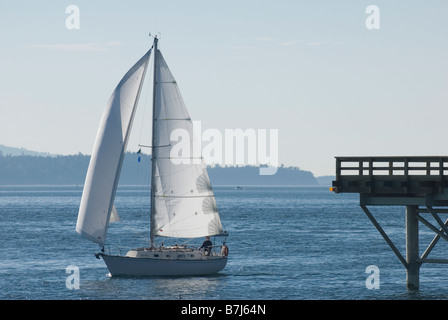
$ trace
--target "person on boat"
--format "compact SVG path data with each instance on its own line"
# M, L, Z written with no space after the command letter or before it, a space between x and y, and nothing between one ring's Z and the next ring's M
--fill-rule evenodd
M209 236L207 236L205 241L203 243L199 249L200 250L204 250L206 255L210 255L211 249L213 245L211 241Z

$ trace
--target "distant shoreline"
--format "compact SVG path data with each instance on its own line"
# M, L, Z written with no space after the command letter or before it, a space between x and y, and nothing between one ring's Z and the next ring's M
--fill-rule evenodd
M32 151L22 148L16 148L0 145L0 185L60 185L83 185L91 155L78 154L74 155L55 155ZM208 173L213 186L310 186L329 185L334 178L333 176L315 177L312 172L303 170L297 167L287 167L280 165L275 175L259 175L259 166L224 166L208 166ZM150 173L150 155L127 152L123 165L119 185L149 185Z
M0 185L83 185L91 156L82 154L65 156L54 156L20 155L16 156L0 154ZM332 177L315 177L311 172L302 170L296 167L288 167L280 166L275 175L265 176L259 174L259 167L255 166L227 167L216 166L207 168L212 185L233 186L247 186L251 185L258 186L264 185L271 186L310 186L327 185ZM127 153L124 161L119 185L142 185L149 184L150 170L150 156L133 153Z

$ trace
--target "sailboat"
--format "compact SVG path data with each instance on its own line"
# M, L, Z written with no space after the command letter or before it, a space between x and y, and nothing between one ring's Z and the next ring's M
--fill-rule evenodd
M126 73L113 92L101 119L87 172L78 215L76 230L79 234L100 245L101 250L95 256L104 260L111 276L163 276L204 275L216 273L225 268L228 258L228 248L225 244L214 246L210 241L207 248L190 247L184 244L164 246L155 242L161 237L187 239L220 236L228 236L223 229L209 177L202 157L186 157L171 151L175 145L170 140L171 133L175 130L182 130L190 135L189 147L194 148L193 124L185 105L176 82L158 46L158 38L154 37L154 44ZM150 218L148 222L150 226L150 241L149 246L129 250L126 255L106 253L105 248L107 232L110 222L118 217L114 202L121 170L134 118L151 53L154 55L153 81L151 167Z

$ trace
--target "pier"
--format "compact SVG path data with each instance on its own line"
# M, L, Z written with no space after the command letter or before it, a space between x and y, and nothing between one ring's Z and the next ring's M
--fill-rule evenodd
M361 208L407 270L407 288L412 290L419 289L419 276L420 266L424 263L448 263L448 259L433 259L427 258L441 237L448 242L448 218L444 222L439 215L448 214L448 157L430 157L418 156L400 157L336 157L336 177L330 190L336 193L359 193ZM402 255L370 211L368 206L402 206L406 208L405 212L406 254ZM419 222L434 232L434 237L420 256L419 244ZM426 215L432 216L434 223L427 220Z

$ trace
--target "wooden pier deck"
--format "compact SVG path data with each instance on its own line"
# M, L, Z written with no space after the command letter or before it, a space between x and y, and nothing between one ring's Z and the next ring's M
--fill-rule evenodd
M362 195L361 200L362 204L409 205L448 205L448 157L422 157L411 156L407 157L336 157L336 178L332 185L332 190L336 193L358 193Z

